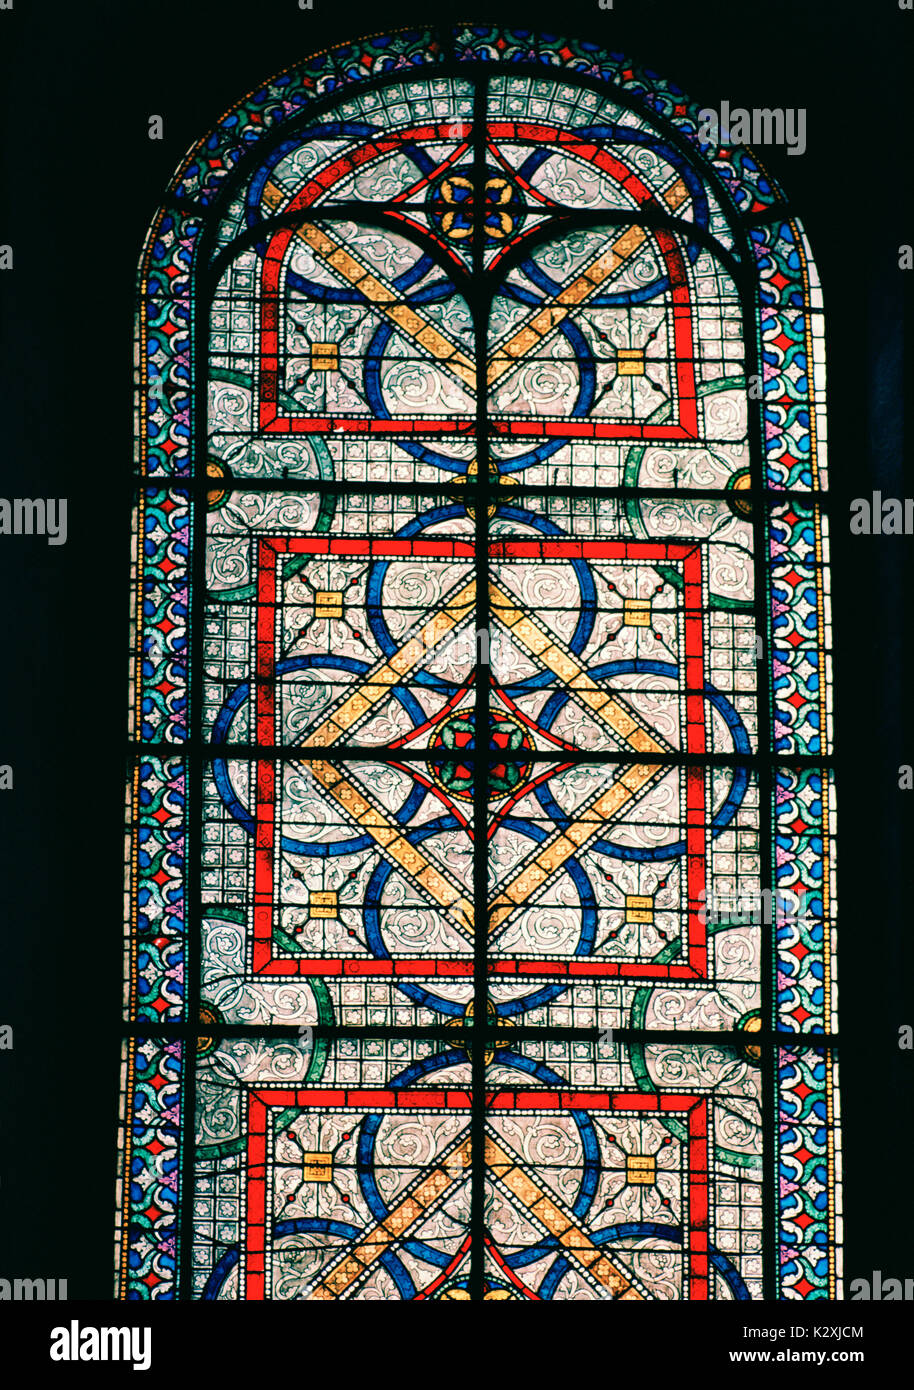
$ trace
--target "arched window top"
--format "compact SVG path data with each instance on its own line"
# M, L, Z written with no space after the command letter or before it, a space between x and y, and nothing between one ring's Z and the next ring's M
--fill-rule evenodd
M757 156L741 145L704 144L701 109L653 74L585 43L471 25L379 36L305 60L242 100L184 160L153 223L140 267L131 765L119 1290L123 1297L385 1299L812 1298L841 1296L831 701L822 300L805 233Z
M756 153L744 146L709 142L699 107L674 86L618 56L563 39L471 27L450 32L404 31L319 55L277 76L237 105L183 161L150 234L140 274L151 321L166 308L178 333L208 272L228 266L267 231L307 210L338 219L345 206L369 220L381 204L398 203L402 232L456 278L468 270L469 242L460 242L478 79L485 77L491 219L511 231L486 249L485 264L494 272L574 223L637 218L647 227L669 219L694 282L695 261L720 280L713 293L743 296L743 333L762 335L757 388L770 403L766 423L767 486L804 490L825 487L824 346L821 291L805 233ZM167 440L140 449L143 472L181 475L192 470L181 417ZM390 230L388 252L395 257L404 247ZM168 349L189 352L190 341L179 338Z
M701 110L681 89L618 54L608 53L589 43L520 31L472 26L444 30L404 30L324 52L282 72L236 105L184 160L171 185L173 195L207 206L214 201L224 180L253 145L331 103L353 116L371 109L375 121L383 104L369 97L360 105L359 92L380 79L408 86L410 79L432 81L438 71L460 73L460 64L491 63L495 90L507 108L513 99L528 106L527 115L545 115L551 105L553 120L561 126L586 124L593 113L616 112L635 129L666 127L698 151L726 190L733 209L742 215L757 215L783 201L775 182L754 153L741 146L703 145ZM472 78L456 75L439 83L455 92L472 88ZM519 94L513 89L512 72L529 75ZM382 119L397 124L397 109ZM565 87L576 94L574 103L563 95Z
M553 212L622 214L649 211L691 222L728 249L734 244L709 165L704 176L696 170L693 151L673 142L657 121L571 80L557 87L521 73L504 77L487 72L486 112L494 231L498 208L508 206L523 217L527 235ZM429 78L425 75L360 92L323 114L303 115L288 122L249 178L220 230L220 245L259 222L306 206L328 208L339 202L399 203L413 228L435 231L434 200L439 178L467 179L466 163L472 160L476 78ZM468 248L451 247L454 257L466 263ZM551 100L536 95L543 85L554 86ZM491 246L488 262L497 261L497 249Z

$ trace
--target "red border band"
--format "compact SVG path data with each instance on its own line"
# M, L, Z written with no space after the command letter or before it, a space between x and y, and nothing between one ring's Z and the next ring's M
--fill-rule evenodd
M354 1109L370 1113L389 1110L469 1112L473 1101L469 1091L448 1089L421 1091L363 1089L272 1088L255 1090L249 1093L246 1161L245 1300L258 1301L266 1297L267 1220L268 1216L267 1163L269 1108ZM487 1094L487 1109L496 1112L575 1110L677 1114L684 1117L688 1128L687 1205L687 1242L682 1242L689 1302L709 1299L709 1220L708 1097L691 1094L626 1092L522 1091L501 1090Z
M273 954L273 926L276 910L276 762L262 758L256 765L253 968L256 975L289 976L404 978L472 976L474 967L473 957L373 959L338 957L278 957ZM621 978L637 980L703 980L708 978L707 929L701 918L703 889L706 885L706 801L704 769L685 768L686 816L687 960L678 963L614 962L579 958L558 960L519 957L489 960L491 975L554 978ZM385 558L473 558L473 545L461 542L410 539L356 540L283 536L260 540L257 580L255 726L259 743L271 747L280 742L275 694L277 587L277 558L279 554L352 555ZM701 550L697 545L654 542L556 540L492 542L492 558L641 559L682 562L684 582L685 739L687 753L700 756L706 752L705 728ZM312 755L332 758L332 749L315 748ZM307 761L309 749L303 745L302 760Z

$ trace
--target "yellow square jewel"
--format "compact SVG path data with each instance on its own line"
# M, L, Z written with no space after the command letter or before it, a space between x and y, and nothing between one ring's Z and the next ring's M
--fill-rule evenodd
M339 371L339 347L337 343L323 342L315 342L311 344L310 359L310 366L312 371Z
M339 591L317 591L315 595L315 617L321 619L341 619L343 615L343 593Z
M654 919L653 898L648 896L636 895L625 895L625 919L627 923L643 923L652 924Z
M312 891L309 896L309 916L313 919L329 919L338 917L338 894L334 891Z
M638 1185L653 1185L656 1180L656 1162L653 1155L627 1155L626 1160L626 1179L629 1184Z
M640 376L645 374L645 357L644 350L639 348L620 348L617 354L617 368L619 376Z
M623 624L638 627L649 627L651 623L651 599L626 598L623 603Z
M307 1183L331 1183L333 1178L333 1155L328 1152L304 1152L303 1157L303 1181Z

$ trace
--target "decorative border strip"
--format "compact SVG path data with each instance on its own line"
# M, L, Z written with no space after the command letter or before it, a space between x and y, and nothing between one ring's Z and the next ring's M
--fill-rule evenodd
M132 585L136 608L131 631L131 690L130 735L143 741L185 742L187 735L187 672L189 629L190 500L186 490L174 487L167 490L147 488L140 492L134 514Z
M768 484L773 489L818 489L826 487L824 400L825 362L822 299L801 224L795 219L753 229L749 233L758 264L762 378L765 406L765 444Z
M769 581L772 632L771 641L774 710L773 753L826 756L832 752L832 721L828 697L832 682L831 628L827 520L818 508L795 501L774 508L769 519Z
M166 206L157 214L149 233L140 266L139 305L136 323L137 406L135 463L139 471L153 476L190 475L190 413L192 394L192 337L193 321L192 262L204 221Z
M128 830L126 840L125 911L125 1016L128 1020L154 1023L184 1021L187 880L186 769L184 759L143 757L133 765L128 792Z
M776 1140L779 1199L778 1297L785 1299L811 1300L842 1297L842 1172L838 1136L839 1118L836 1058L830 1053L784 1049L779 1050L777 1076L778 1119Z
M125 1041L121 1069L122 1105L119 1150L117 1257L117 1298L129 1300L166 1300L175 1298L178 1266L183 1063L181 1042L138 1038Z
M799 910L777 913L777 986L776 1027L799 1032L831 1032L836 1030L836 987L834 964L833 920L835 860L833 843L835 812L833 780L828 772L817 768L780 769L775 773L775 812L776 886L780 893L788 892L803 903Z

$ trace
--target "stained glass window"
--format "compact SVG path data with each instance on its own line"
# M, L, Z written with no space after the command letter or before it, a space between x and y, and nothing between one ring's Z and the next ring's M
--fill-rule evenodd
M835 1298L841 1292L828 587L822 299L806 236L759 158L744 146L704 143L696 104L654 75L588 44L481 26L398 33L331 50L281 74L231 110L183 162L150 232L140 274L131 769L128 791L126 985L116 1289L120 1298L474 1300Z

